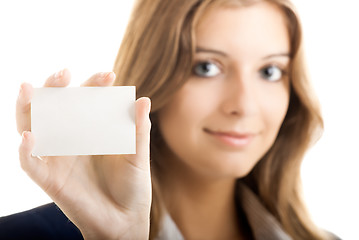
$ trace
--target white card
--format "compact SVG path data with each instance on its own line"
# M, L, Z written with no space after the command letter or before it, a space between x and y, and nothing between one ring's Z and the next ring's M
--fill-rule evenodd
M35 88L31 105L31 130L35 138L35 145L33 151L33 156L54 156L77 155L136 154L135 100L135 86L114 86L112 87L88 87L66 88Z

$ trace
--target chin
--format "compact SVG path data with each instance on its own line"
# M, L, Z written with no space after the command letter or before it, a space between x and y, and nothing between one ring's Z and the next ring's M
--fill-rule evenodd
M202 159L202 161L208 161L204 162L202 166L207 165L209 170L215 175L220 176L234 178L239 178L246 177L253 169L258 163L264 154L262 154L262 151L259 151L255 153L239 153L241 154L235 153L236 154L230 153L220 153L216 154L213 152L211 152L211 157L206 159Z
M234 178L241 178L245 177L251 172L253 168L247 168L243 167L245 168L238 169L235 171L231 173L229 173L229 177L230 176Z
M247 164L249 163L244 164L240 162L239 163L238 160L234 163L228 163L215 166L211 166L211 168L209 171L213 174L210 174L219 178L231 178L235 179L242 178L248 175L253 169L255 165L256 164Z

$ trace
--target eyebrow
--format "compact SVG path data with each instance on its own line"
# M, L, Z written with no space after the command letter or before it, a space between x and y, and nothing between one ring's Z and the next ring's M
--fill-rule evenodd
M288 53L280 53L276 54L272 54L265 57L262 59L268 59L278 57L282 57L291 58L291 55Z
M213 49L209 49L201 47L196 47L196 53L201 52L203 52L212 53L220 55L227 57L228 55L225 53L221 51Z
M228 54L219 50L211 49L200 47L196 47L196 53L202 52L211 53L212 53L226 57L228 57ZM268 59L278 57L282 57L291 58L291 55L288 53L277 53L275 54L271 54L264 57L262 58L264 59Z

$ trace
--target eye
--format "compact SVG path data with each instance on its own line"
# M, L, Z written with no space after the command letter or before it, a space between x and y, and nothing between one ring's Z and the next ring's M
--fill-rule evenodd
M211 62L200 62L194 66L193 71L194 74L200 77L213 77L217 75L220 71L219 67L215 64Z
M260 73L261 77L267 80L272 82L279 81L282 77L284 75L284 71L278 67L274 65L270 65L270 66L265 67L260 70Z

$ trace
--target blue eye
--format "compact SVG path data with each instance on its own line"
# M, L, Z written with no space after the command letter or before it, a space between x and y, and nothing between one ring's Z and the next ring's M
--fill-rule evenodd
M213 77L217 75L220 71L220 70L216 64L209 62L202 62L197 64L196 64L193 69L194 74L201 77Z
M270 65L270 66L265 67L260 70L260 73L261 77L267 80L272 82L279 81L282 77L284 74L284 72L278 67L274 65Z

